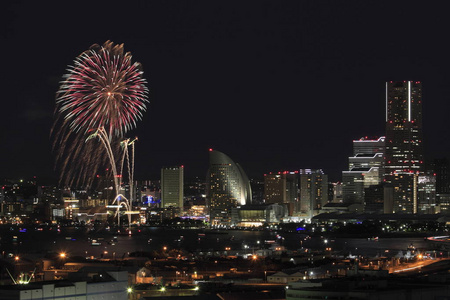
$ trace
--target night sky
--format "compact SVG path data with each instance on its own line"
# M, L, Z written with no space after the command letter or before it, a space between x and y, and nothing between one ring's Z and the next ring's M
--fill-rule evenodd
M150 92L148 109L143 119L128 136L138 136L136 167L136 178L141 179L159 179L160 167L184 164L186 177L205 176L208 166L208 149L213 148L225 153L241 164L250 177L257 178L268 172L304 168L322 168L334 180L340 180L340 172L346 168L352 151L352 140L364 136L384 136L385 80L417 80L423 82L424 141L427 158L450 157L449 92L450 19L448 13L450 6L446 1L138 1L13 1L3 2L0 12L1 86L0 177L27 178L35 176L43 181L57 177L49 134L52 123L56 92L67 65L72 64L75 57L95 43L102 44L107 40L120 43L142 64Z

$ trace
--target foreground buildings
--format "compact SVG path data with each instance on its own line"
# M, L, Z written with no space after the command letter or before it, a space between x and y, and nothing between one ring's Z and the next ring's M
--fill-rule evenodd
M101 269L89 272L80 272L72 274L71 278L62 280L42 281L36 281L25 284L12 285L0 287L0 299L20 300L37 299L59 299L63 300L80 299L99 299L124 300L128 298L127 292L128 282L128 272L119 270L111 271L104 271Z

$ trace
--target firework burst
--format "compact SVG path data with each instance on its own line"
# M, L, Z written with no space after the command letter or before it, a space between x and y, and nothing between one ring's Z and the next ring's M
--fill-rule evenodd
M140 63L132 61L132 55L128 52L124 54L123 45L114 45L109 41L102 46L94 45L75 59L74 64L67 69L68 73L64 75L64 79L57 94L56 101L58 114L62 115L72 132L86 132L94 128L104 128L111 135L121 136L136 126L136 121L142 118L142 112L146 110L147 94L146 82L142 75L142 69Z
M123 44L115 45L108 40L101 46L95 44L76 58L72 66L68 67L56 95L55 122L52 129L52 134L54 141L54 149L57 153L57 162L61 167L61 179L66 185L79 184L89 184L95 176L98 170L103 168L107 163L109 156L105 155L107 151L98 142L86 138L94 131L100 129L104 130L111 148L115 151L120 149L120 143L125 133L136 127L136 122L141 119L146 107L148 92L140 63L133 61L130 52L124 53Z

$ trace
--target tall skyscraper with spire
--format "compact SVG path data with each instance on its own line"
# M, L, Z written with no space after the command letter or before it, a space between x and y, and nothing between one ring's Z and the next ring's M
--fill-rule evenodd
M385 141L386 153L385 175L386 184L392 187L392 212L397 213L417 213L417 178L424 168L423 147L422 116L422 84L418 81L391 81L386 83L386 137Z

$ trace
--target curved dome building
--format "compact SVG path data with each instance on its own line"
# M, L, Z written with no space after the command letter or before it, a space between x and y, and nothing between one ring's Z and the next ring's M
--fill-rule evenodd
M230 225L231 221L231 209L240 205L251 204L251 200L252 194L249 179L239 164L233 162L228 156L221 152L210 149L210 160L209 169L207 175L207 203L210 215L210 222L212 226L221 225Z

